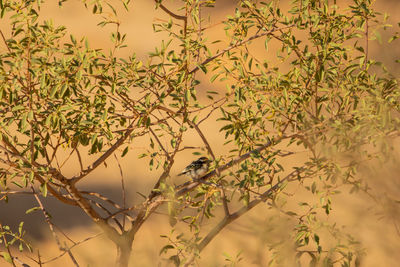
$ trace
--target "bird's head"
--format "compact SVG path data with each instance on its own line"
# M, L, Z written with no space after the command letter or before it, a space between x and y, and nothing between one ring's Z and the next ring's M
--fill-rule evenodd
M198 160L202 162L211 162L211 160L206 157L200 157Z

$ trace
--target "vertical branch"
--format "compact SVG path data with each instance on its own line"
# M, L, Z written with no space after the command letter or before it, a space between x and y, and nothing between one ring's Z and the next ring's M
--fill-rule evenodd
M196 130L198 134L202 140L207 149L207 150L215 162L215 160L216 158L210 145L204 135L200 129L197 124L190 120L187 120L187 123ZM166 107L161 106L157 107L157 108L167 112L168 113L172 115L178 115L183 116L183 114L179 113L177 114L172 110Z
M321 76L322 61L320 57L321 57L321 52L317 44L316 46L317 51L316 62L315 73L314 77L315 81L315 86L314 91L315 97L314 101L315 109L315 118L319 119L318 118L319 116L318 111L318 89L319 83L321 80Z
M30 48L31 44L30 30L29 23L27 25L28 38L27 53L27 66L26 73L27 85L29 97L29 111L33 113L33 88L32 84L30 71L31 63L31 52ZM30 144L31 168L33 168L34 158L34 133L33 122L34 121L30 120Z
M199 21L198 25L197 42L199 42L199 44L202 40L202 16L201 9L202 7L201 2L199 2L198 7L198 15ZM196 60L197 64L200 64L200 50L202 49L198 49L197 51Z
M40 267L42 267L43 266L40 253L38 249L37 253L38 257L38 263Z
M155 133L151 128L150 126L149 129L150 132L153 136L162 150L163 150L164 154L169 161L170 159L170 157L168 152L164 146L162 144L158 137Z
M12 53L12 52L3 33L4 32L0 30L0 34L5 45L10 54Z
M122 196L123 201L123 205L122 209L125 210L126 208L126 191L125 186L124 177L121 165L116 155L114 153L114 158L116 159L119 169L121 178ZM124 213L123 218L122 227L122 231L126 230L125 229L126 216Z
M6 232L5 234L1 221L0 224L0 230L2 234L3 232L2 236L4 244L6 248L11 261L11 264L15 267L16 267L13 257L11 253L11 250L10 250L6 236Z
M159 195L160 195L160 191L157 191L162 181L167 178L174 162L174 158L180 147L182 140L183 132L179 131L179 135L178 135L176 144L174 150L168 159L168 164L163 172L158 179L147 199L143 204L139 211L135 220L132 224L132 227L128 234L129 238L133 240L134 236L146 219L161 203L154 201L154 198ZM182 124L180 127L184 124L185 118L182 118Z
M214 162L216 159L215 155L212 150L210 145L204 135L200 129L196 124L189 120L188 119L189 124L196 130L203 142L212 158Z
M224 213L225 211L225 216L230 216L230 213L227 199L225 191L223 187L221 187L221 193L222 197L221 198L223 203Z
M181 142L182 142L183 132L179 131L179 136L178 134L177 140L174 151L173 151L171 155L168 154L167 160L168 158L168 165L162 174L161 174L148 198L149 199L151 200L153 198L158 194L154 189L158 189L162 181L166 179L167 178L169 174L171 169L174 162L174 158L179 149ZM184 117L182 123L180 126L181 128L184 122ZM158 139L157 137L156 141ZM158 142L160 142L159 139Z
M368 57L369 45L369 23L368 14L366 14L365 17L366 23L365 40L365 53L364 66L364 70L366 70L367 66Z
M82 173L83 169L83 163L79 150L78 151L77 146L75 150L75 151L77 155L80 167L80 170Z
M79 265L76 260L71 251L66 244L63 247L59 239L57 234L55 233L54 226L47 212L44 207L44 206L34 188L32 184L31 186L31 189L38 204L44 216L46 221L49 226L51 232L61 252L62 251L66 251L70 257L75 266L79 267Z
M314 105L315 105L314 109L315 107L315 118L316 118L320 117L318 115L318 81L316 81L315 84L314 92L315 96ZM317 64L317 69L316 68L317 73L319 71L318 68L321 68L321 65L320 67L318 62ZM318 61L319 63L319 60Z

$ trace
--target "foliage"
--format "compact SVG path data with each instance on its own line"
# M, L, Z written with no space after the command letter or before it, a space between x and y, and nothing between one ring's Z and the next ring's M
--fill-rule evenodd
M98 26L114 28L111 37L114 47L107 52L90 46L86 37L79 40L62 27L40 18L40 8L43 1L4 1L0 2L2 18L10 21L11 36L6 36L1 32L6 49L1 51L0 62L1 185L3 194L9 197L15 189L32 191L37 198L36 187L43 196L52 195L62 202L83 210L117 246L120 266L127 266L135 234L150 215L167 201L171 227L179 223L187 223L190 233L172 232L160 254L166 254L176 265L194 262L211 240L227 226L256 206L269 204L270 212L278 211L288 217L289 232L286 240L266 241L272 254L270 265L288 264L287 255L293 264L309 257L311 266L339 263L343 266L358 265L364 251L357 241L341 231L335 223L327 220L334 204L333 197L349 186L353 192L362 191L374 197L375 193L358 171L360 164L390 157L394 139L399 135L399 88L397 79L369 55L368 44L373 39L381 40L380 29L389 27L382 16L373 9L370 0L355 0L348 7L336 5L336 1L320 0L295 0L288 11L281 10L279 1L238 1L234 14L222 21L227 38L219 40L207 35L210 23L201 15L214 6L215 1L191 0L179 2L181 7L176 13L167 8L168 1L155 1L155 7L170 16L170 20L153 24L155 32L167 33L167 37L149 54L146 62L140 61L134 54L127 58L118 57L118 51L125 47L126 34L121 33L118 9L106 1L81 1L96 15L109 14ZM152 191L147 193L144 202L130 207L121 206L95 192L89 193L79 189L79 183L111 157L124 157L132 149L130 144L143 139L149 140L149 148L139 157L148 163L150 169L162 170ZM212 171L198 181L191 181L175 187L167 180L177 157L192 147L185 144L185 137L194 132L203 141L203 148L194 148L193 155L206 154L213 160ZM212 135L219 136L230 153L220 154L207 140ZM286 196L295 185L309 191L312 200ZM209 233L202 229L203 220L213 219L220 210L225 214ZM299 153L299 148L305 150L306 160L288 166L287 158ZM205 132L206 124L215 117L222 125L220 132ZM73 160L77 166L76 175L68 178L63 167ZM263 224L265 232L272 231L277 222L272 219ZM227 260L233 264L243 259L244 255L227 256ZM96 160L87 165L82 159L87 154L96 156ZM205 78L215 84L216 90L205 90ZM299 203L296 211L289 210L290 203ZM105 201L113 204L112 210L100 204ZM332 246L321 237L337 240ZM130 1L121 1L127 11ZM260 53L259 43L264 45L265 52Z

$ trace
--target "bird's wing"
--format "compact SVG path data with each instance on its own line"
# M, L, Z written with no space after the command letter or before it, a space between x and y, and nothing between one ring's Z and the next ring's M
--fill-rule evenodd
M184 175L190 171L190 166L192 165L187 166L184 170L181 170L183 171L179 174L177 175L179 176Z

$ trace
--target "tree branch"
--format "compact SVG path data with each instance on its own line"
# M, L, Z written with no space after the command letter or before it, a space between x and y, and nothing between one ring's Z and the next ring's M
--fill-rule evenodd
M178 15L174 13L168 9L162 4L160 0L155 0L156 4L158 4L161 9L165 12L172 17L176 19L181 20L185 22L187 21L187 17L185 16Z
M89 167L82 171L77 175L73 177L70 179L71 183L71 184L75 184L90 173L105 161L115 150L119 148L130 135L133 132L134 128L134 124L136 121L136 119L132 121L132 122L127 129L123 136L115 142L115 144L110 147L106 152L95 161Z
M281 137L277 140L275 142L270 140L265 144L251 151L244 154L224 165L219 167L213 171L200 178L195 181L189 181L183 184L176 187L177 192L176 195L178 197L183 195L191 191L204 181L206 181L217 174L217 172L222 172L239 163L249 158L252 154L257 154L273 145L273 144L282 140L283 139L287 138L287 136L282 136L284 137Z
M68 246L62 246L62 245L56 233L55 232L52 221L51 220L49 215L45 209L43 204L35 190L33 186L34 185L31 185L31 189L38 204L45 218L45 220L49 226L49 228L52 234L55 239L58 246L61 252L62 251L67 252L75 266L79 267L79 265L76 260L69 248Z
M245 40L237 42L237 43L226 48L215 55L209 58L208 58L199 64L200 65L205 65L219 57L223 55L227 52L251 41L270 34L276 31L293 27L296 25L289 25L284 27L278 28L274 28L268 31L254 35ZM189 74L192 74L198 71L201 67L197 66L190 71L189 70Z
M50 193L59 200L64 203L70 205L77 206L78 204L74 201L71 199L64 196L58 191L51 186L51 185L47 183L47 188ZM0 146L0 150L3 150L4 152L29 164L29 161L23 157L19 155L19 152L13 147L12 151L16 151L16 153L10 151L6 148L2 146ZM40 183L45 185L46 181L38 172L37 172L33 171L35 179ZM7 160L0 159L3 162L14 168L18 169L18 165L15 163L11 162ZM50 172L56 173L56 175L59 175L63 177L57 170L50 168ZM5 141L4 137L2 141Z
M241 208L236 212L224 217L220 223L206 235L197 247L200 253L212 240L217 234L229 224L240 217L259 204L266 201L270 197L272 193L278 189L281 185L292 177L299 175L303 169L297 169L278 182L272 187L265 192L256 199L252 200L248 205Z
M6 237L6 233L4 231L2 223L0 221L0 231L3 233L2 236L5 248L6 248L8 254L10 259L11 259L11 264L15 267L16 267L14 260L14 258L11 253L11 251L9 247L9 244ZM5 258L4 255L3 257Z
M274 143L288 137L284 136L279 138L276 142L270 140L265 144L256 149L253 150L224 165L200 178L195 181L190 181L183 184L175 188L176 192L175 196L179 197L193 190L198 186L217 174L217 172L221 172L245 160L254 154L257 154L273 145ZM139 210L135 220L129 233L131 239L133 240L135 233L139 230L141 226L149 215L163 203L165 199L161 192L152 190L152 192Z
M71 249L83 243L99 236L103 234L104 233L99 233L93 236L88 237L83 240L76 243L72 245L69 249ZM67 253L67 251L63 251L61 254L53 258L46 261L42 262L42 264L46 264L56 260L63 256Z

